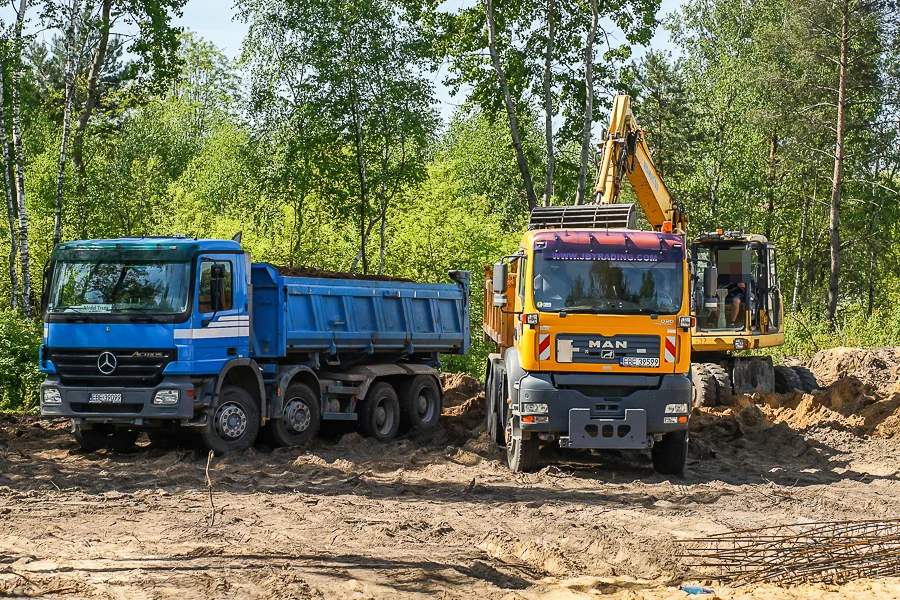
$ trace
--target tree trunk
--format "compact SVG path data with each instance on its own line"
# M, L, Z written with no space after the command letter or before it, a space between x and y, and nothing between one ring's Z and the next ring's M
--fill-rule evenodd
M111 26L110 17L112 0L103 0L101 11L100 34L97 50L93 59L90 73L88 78L85 103L77 124L73 142L72 160L82 186L84 185L86 175L83 156L83 142L85 132L97 99L99 77L107 54L109 35Z
M552 122L553 114L552 81L552 61L555 39L554 6L555 0L547 0L547 18L548 38L545 56L543 84L544 90L545 114L545 131L547 154L547 168L544 195L544 206L549 206L554 192L554 181L555 159Z
M6 197L7 201L8 223L10 235L9 269L10 273L10 308L14 310L18 305L19 284L17 270L17 260L16 260L18 245L16 226L16 209L14 197L13 184L10 173L12 166L10 161L9 148L6 129L5 98L3 83L3 73L0 69L0 145L2 145L3 171Z
M79 10L80 0L73 0L71 10L70 22L66 40L66 69L65 76L66 94L63 118L63 128L59 159L57 180L55 221L53 242L54 246L61 241L61 228L63 193L67 148L70 132L70 118L74 94L74 38L77 15Z
M828 293L828 319L833 327L836 319L840 265L840 247L839 214L842 186L844 152L846 88L848 61L849 0L842 0L841 7L842 13L840 47L836 129L835 157L829 221L831 260Z
M364 148L363 129L359 103L352 82L351 84L351 99L354 122L354 140L356 149L357 173L360 185L360 232L361 238L359 251L351 265L350 272L353 273L361 259L363 273L368 273L368 263L366 255L366 247L371 227L367 227L368 217L368 184Z
M798 296L801 280L801 276L804 253L804 247L806 236L809 210L811 201L814 202L816 193L816 183L814 179L813 188L812 201L808 193L806 195L801 225L797 263L795 273L795 279L791 305L791 313L797 312L798 300Z
M27 0L20 0L20 4L15 31L15 37L13 46L16 53L16 63L13 75L13 132L16 161L17 199L18 205L20 258L22 271L22 307L26 318L30 320L32 316L31 305L31 288L30 259L28 241L28 226L25 193L24 176L25 172L24 161L24 151L21 130L21 117L20 94L22 67L21 55L22 51L22 34L25 12L27 8Z
M493 13L492 0L485 0L488 32L488 44L493 67L502 92L507 113L511 137L517 163L525 188L529 211L533 210L538 205L529 168L523 152L516 115L505 73L501 64L496 46L495 33L495 25Z
M591 127L593 120L593 47L598 25L598 13L597 0L591 0L591 23L587 38L585 52L585 107L583 128L580 166L575 204L579 205L585 202L587 175L591 138Z
M767 239L772 240L772 236L771 231L774 214L775 184L777 176L776 167L776 160L778 140L777 132L773 129L770 136L767 170L767 199L765 233Z

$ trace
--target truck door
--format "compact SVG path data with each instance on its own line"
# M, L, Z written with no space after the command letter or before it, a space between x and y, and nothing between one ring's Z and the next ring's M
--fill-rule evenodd
M247 290L243 283L244 260L240 254L203 255L198 258L194 320L192 325L195 362L198 368L210 373L217 373L226 362L234 358L249 356L249 322ZM219 265L218 271L222 273L224 293L217 310L212 304L213 265Z

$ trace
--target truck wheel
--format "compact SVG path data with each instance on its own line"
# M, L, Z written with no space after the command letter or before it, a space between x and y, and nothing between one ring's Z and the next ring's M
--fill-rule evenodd
M99 425L89 429L82 429L80 425L76 425L73 431L73 435L80 448L87 452L94 452L101 449L106 448L116 452L125 452L133 448L140 432L135 430L117 429Z
M693 401L694 406L709 407L717 406L718 399L717 388L715 378L708 372L705 364L701 363L696 363L692 365L692 379Z
M276 445L283 447L304 445L312 439L318 431L320 426L320 415L319 402L311 388L307 385L302 383L293 383L287 388L284 398L284 408L283 417L272 421L269 425L272 437Z
M505 433L508 465L511 471L516 473L527 472L535 470L539 463L538 452L539 454L539 440L533 437L529 439L515 438L512 434L512 419L511 417Z
M686 463L688 444L688 431L678 431L664 434L661 440L653 445L651 452L651 457L654 468L658 473L668 475L682 474Z
M231 451L247 449L253 444L259 432L260 426L260 420L259 409L251 395L245 390L239 387L231 385L225 385L220 392L220 400L213 413L209 424L200 436L205 447L218 455Z
M491 369L491 376L486 386L485 408L486 428L489 437L500 447L506 446L506 434L502 424L506 422L503 418L504 412L504 400L502 396L504 373L499 369Z
M774 367L775 392L782 394L791 393L797 390L804 391L804 386L799 376L794 369L788 366L781 365Z
M400 419L400 409L398 397L393 387L385 382L379 382L370 387L365 398L360 404L360 425L363 435L370 437L374 437L380 441L387 441L393 439L399 431Z
M423 375L418 375L403 383L400 387L400 415L403 428L408 429L415 427L426 429L436 425L440 416L442 401L440 389L433 376Z
M717 363L706 363L707 372L711 375L715 382L718 395L717 404L724 406L732 406L733 388L731 378L727 370Z
M793 369L799 378L802 384L802 391L809 393L816 390L820 387L816 377L812 371L806 367L802 366L795 366Z

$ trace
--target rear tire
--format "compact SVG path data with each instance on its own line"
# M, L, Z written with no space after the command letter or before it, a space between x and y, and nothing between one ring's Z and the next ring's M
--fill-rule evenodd
M535 470L539 464L539 440L534 437L528 439L514 438L512 434L512 417L507 426L506 432L507 442L506 440L507 460L510 471L516 473L529 472Z
M245 390L239 387L231 385L226 385L221 388L218 402L207 426L199 436L206 449L212 451L217 455L233 451L244 450L252 446L259 433L260 427L260 419L259 408L251 395Z
M797 366L792 368L802 383L802 391L809 393L810 392L820 389L820 386L814 373L806 367L802 366Z
M315 436L319 429L321 420L320 415L319 401L311 388L303 383L292 383L285 392L283 416L278 419L273 419L269 424L269 429L272 439L277 446L282 447L300 446L306 444Z
M786 366L776 366L774 369L775 392L780 394L793 393L795 390L804 391L804 386L799 376L792 367Z
M504 372L498 368L491 368L491 375L486 385L485 408L485 419L487 433L492 441L500 447L506 447L506 436L504 428L502 424L506 422L504 415L505 402L502 397Z
M391 385L385 382L379 382L370 387L365 398L359 405L359 422L362 433L368 437L373 437L383 442L393 439L398 434L400 423L400 407L397 393Z
M687 431L665 433L661 440L653 445L651 452L651 458L654 468L658 473L666 475L677 475L683 472L686 464L688 445L688 435Z
M87 452L94 452L104 448L107 448L115 452L123 453L133 449L140 432L136 430L118 429L102 425L97 425L90 429L82 429L81 425L76 425L73 431L73 435L80 448Z
M440 417L442 408L442 397L440 387L433 376L426 375L418 375L404 382L399 387L401 425L405 431L417 427L424 429L428 429L436 426Z

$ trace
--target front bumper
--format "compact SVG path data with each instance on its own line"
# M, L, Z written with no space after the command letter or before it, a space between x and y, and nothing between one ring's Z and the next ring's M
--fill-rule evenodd
M686 374L670 374L657 376L585 373L581 374L528 374L518 382L518 406L514 408L514 414L547 417L546 421L529 423L519 419L523 435L551 433L560 437L560 445L575 448L598 448L631 449L647 448L653 435L687 430L691 407L691 381ZM547 404L547 413L527 413L518 409L526 404ZM688 411L667 414L666 406L671 404L685 404ZM682 424L676 421L683 416Z
M42 417L63 417L72 418L75 423L114 423L140 425L146 425L158 420L180 420L193 418L195 410L193 392L195 387L188 377L166 377L156 386L151 388L133 387L77 387L64 385L57 376L51 376L41 385L40 396ZM179 389L179 402L173 405L158 405L151 403L157 391ZM113 403L89 402L90 393L103 393L122 394L121 402ZM60 391L61 404L47 404L43 402L45 388L55 388Z

